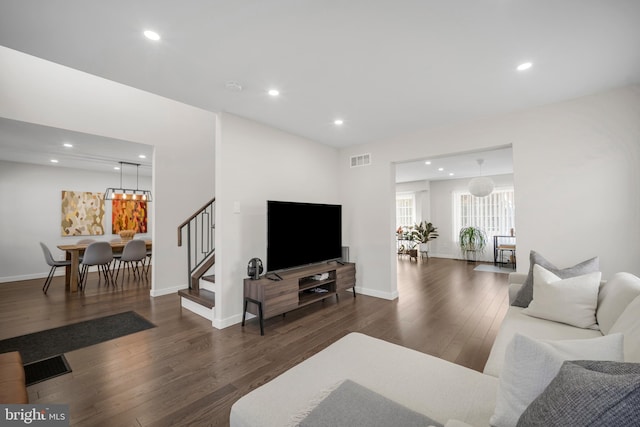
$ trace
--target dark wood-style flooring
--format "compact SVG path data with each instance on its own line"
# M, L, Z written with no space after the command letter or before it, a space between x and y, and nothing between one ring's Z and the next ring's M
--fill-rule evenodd
M64 354L74 372L28 387L30 403L66 403L70 405L71 425L86 426L196 426L227 426L231 405L240 397L329 345L349 332L357 331L426 353L481 371L507 307L507 274L472 271L475 265L462 261L432 258L418 263L404 259L398 261L399 299L391 301L360 295L354 299L350 293L341 293L338 301L330 299L266 321L266 336L260 336L257 319L249 320L244 330L239 324L219 331L209 321L181 308L177 294L150 298L148 281L138 282L127 278L115 288L99 283L96 273L91 275L85 294L65 294L62 277L55 277L47 296L40 291L44 279L0 284L0 339L7 338L125 311L132 309L156 324L155 328Z

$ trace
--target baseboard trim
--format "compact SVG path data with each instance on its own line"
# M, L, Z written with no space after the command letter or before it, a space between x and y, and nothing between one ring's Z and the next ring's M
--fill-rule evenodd
M49 275L46 273L37 273L33 274L14 276L0 277L0 283L15 282L45 278ZM63 276L64 274L64 268L62 268L54 274L54 277Z
M156 289L151 289L150 292L150 296L155 297L167 295L172 294L177 294L179 290L184 289L187 287L184 285L182 286L176 286L168 288Z
M46 279L48 276L48 272L44 272L42 273L36 273L14 276L0 277L0 283L14 282L30 280L39 279ZM60 267L55 270L54 277L60 277L65 275L65 267ZM94 272L97 271L97 267L90 267L90 272Z
M399 295L397 290L393 292L383 292L366 288L358 287L356 285L356 293L374 297L383 299L388 300L393 300L398 299Z
M238 314L224 319L214 319L212 323L213 326L218 329L222 329L238 324L242 322L242 314ZM249 318L247 315L247 319Z

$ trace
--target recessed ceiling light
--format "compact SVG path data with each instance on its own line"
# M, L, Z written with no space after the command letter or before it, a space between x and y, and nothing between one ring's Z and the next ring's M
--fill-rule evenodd
M160 40L161 37L160 36L157 32L151 30L147 30L143 32L144 36L151 40L156 41Z
M116 170L120 170L120 167L116 166L114 166L113 169Z
M449 173L449 176L454 176L454 173Z
M425 161L425 165L431 165L431 161Z
M444 168L440 167L439 169L438 167L438 171L444 171Z
M60 162L56 159L51 159L50 162L53 163L57 163Z
M71 148L74 146L70 143L64 143L63 146L67 148Z
M335 121L334 119L334 124L339 126L343 124L344 124L344 120L342 119L336 119Z
M528 69L532 67L532 63L530 62L526 62L519 65L518 64L517 70L519 71L523 71Z
M141 153L138 157L142 159L145 159L146 157L146 155L142 154Z
M273 97L275 97L279 96L280 93L279 90L275 89L270 89L269 91L268 89L268 94Z

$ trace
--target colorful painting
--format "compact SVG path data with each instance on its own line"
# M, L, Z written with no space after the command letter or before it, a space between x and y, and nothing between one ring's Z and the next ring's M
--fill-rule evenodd
M99 192L84 192L66 191L62 190L61 212L62 216L61 223L61 236L104 235L104 227L103 222L105 214L104 199L103 193Z
M132 230L138 233L147 233L147 202L139 200L113 199L112 202L112 233L117 235L120 231L127 230Z

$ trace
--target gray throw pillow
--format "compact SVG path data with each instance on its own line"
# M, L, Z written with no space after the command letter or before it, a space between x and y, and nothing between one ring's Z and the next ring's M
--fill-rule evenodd
M640 426L640 364L605 361L565 361L557 375L546 388L527 408L518 420L517 427L584 426Z
M599 271L599 258L597 257L587 260L568 268L560 269L551 263L538 253L532 250L530 253L530 265L528 275L525 281L511 305L524 308L528 307L533 299L533 266L537 264L564 280L565 279Z

